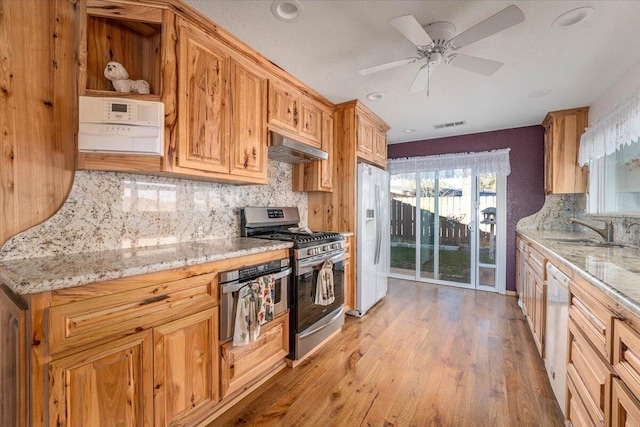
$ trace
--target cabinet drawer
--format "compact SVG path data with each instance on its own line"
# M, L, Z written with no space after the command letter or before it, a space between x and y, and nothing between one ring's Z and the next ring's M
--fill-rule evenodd
M164 323L174 317L181 317L217 305L217 288L214 284L216 273L211 273L169 282L160 283L128 291L83 300L50 308L49 313L49 350L51 354L79 345L97 341L105 338L129 335L160 323Z
M596 424L592 421L578 393L574 384L572 374L573 371L569 370L567 378L567 411L566 416L567 422L567 426L574 427L596 427Z
M619 379L614 378L612 388L612 413L611 426L618 427L626 426L624 427L640 426L640 402L631 392Z
M619 319L614 320L613 347L613 365L615 370L619 376L636 396L640 396L640 335L628 325Z
M222 398L246 387L268 373L278 362L282 362L284 358L289 352L288 319L288 311L261 328L260 334L256 341L248 345L234 347L232 342L228 342L222 345L221 380Z
M547 260L542 254L530 246L529 245L528 252L527 262L531 267L532 271L536 273L542 280L546 280L546 264Z
M570 283L571 299L569 311L570 316L585 335L609 363L612 363L612 337L614 314L592 296L579 282L574 280ZM586 285L592 288L590 292L597 292L592 286Z
M609 366L598 352L590 345L588 341L576 326L573 320L569 320L569 333L568 370L571 374L575 390L583 404L584 408L596 425L604 425L609 416L610 411L609 392L613 373Z

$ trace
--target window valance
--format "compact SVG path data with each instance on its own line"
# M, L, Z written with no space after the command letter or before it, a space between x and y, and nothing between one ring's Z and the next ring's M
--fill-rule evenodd
M448 175L455 176L463 176L465 169L475 169L477 174L490 173L495 173L500 176L507 176L511 173L509 157L510 148L483 152L460 153L395 159L388 160L388 169L391 174L400 174L433 171L437 170L445 172L450 171Z
M581 137L578 161L579 165L586 165L591 161L604 157L613 153L623 146L636 141L640 138L640 88L618 104L614 110L604 115L600 118L592 125L587 128Z

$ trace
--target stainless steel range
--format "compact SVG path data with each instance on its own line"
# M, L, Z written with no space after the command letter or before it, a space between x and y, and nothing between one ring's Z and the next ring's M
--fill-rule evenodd
M298 207L271 208L267 207L246 207L241 212L241 236L294 242L291 252L293 277L290 295L290 358L294 360L300 359L328 337L341 328L344 323L344 273L345 243L343 234L332 232L312 232L298 227L300 219ZM325 275L327 271L332 272L332 279L335 298L332 302L318 300L318 279L321 269ZM330 270L323 270L326 260L331 260L332 266Z

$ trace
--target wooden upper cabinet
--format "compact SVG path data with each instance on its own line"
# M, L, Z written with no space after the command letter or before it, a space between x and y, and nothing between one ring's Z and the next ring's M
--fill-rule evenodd
M544 141L545 155L544 161L545 165L544 183L546 194L584 193L587 189L588 177L588 167L579 167L578 162L578 153L581 136L588 124L588 107L549 112L542 124L545 129Z
M374 149L374 163L386 168L387 160L387 139L386 132L380 129L376 129L374 137L375 142Z
M84 37L80 42L79 56L80 70L78 81L80 95L119 96L133 96L144 99L158 99L163 89L161 82L163 48L162 41L165 24L165 17L162 7L105 0L89 0L80 3L81 7L86 4L86 15L81 21L79 34ZM105 65L111 61L120 62L129 73L131 80L146 80L150 86L150 95L130 94L115 92L111 82L104 77Z
M355 102L355 147L357 158L378 166L382 168L386 168L387 160L387 146L386 133L390 127L380 119L360 102Z
M300 107L300 113L301 119L299 133L309 144L317 148L321 148L322 142L322 106L314 100L303 95L301 95L299 103Z
M294 191L314 191L329 192L333 191L333 175L334 153L333 145L334 141L333 134L333 113L328 110L322 110L322 141L320 149L327 152L329 156L327 160L316 161L307 163L294 165L293 170L293 185L292 187Z
M299 92L292 87L276 79L270 79L268 93L268 124L281 130L287 130L297 134L299 129Z
M229 90L228 80L230 73L230 54L220 43L197 28L181 24L179 38L178 104L179 132L177 148L177 163L179 167L204 170L209 172L228 173L230 169L229 164L228 94Z
M357 113L356 116L356 140L357 144L356 148L358 156L367 160L372 161L374 157L375 124L365 114Z
M99 345L90 349L53 361L49 364L50 384L49 419L57 425L78 426L118 425L129 426L153 425L153 372L152 339L150 330L118 340Z
M283 81L273 78L269 80L268 103L268 123L270 128L315 148L321 148L322 142L322 113L324 105Z
M267 131L266 127L267 115L267 79L261 69L233 60L231 64L231 133L230 144L232 152L230 161L231 163L230 174L253 177L267 181Z

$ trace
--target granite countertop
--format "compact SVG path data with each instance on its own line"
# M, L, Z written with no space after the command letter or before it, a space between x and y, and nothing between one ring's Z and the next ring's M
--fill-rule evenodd
M17 294L22 295L67 288L97 282L194 265L259 253L290 248L293 243L270 240L237 237L228 239L218 239L118 250L111 250L16 260L0 262L0 281L5 284Z
M597 240L598 236L593 233L550 231L543 231L518 229L519 233L541 245L605 294L636 315L640 317L640 250L636 247L605 247L589 246L577 243L562 243L556 239L590 239Z

